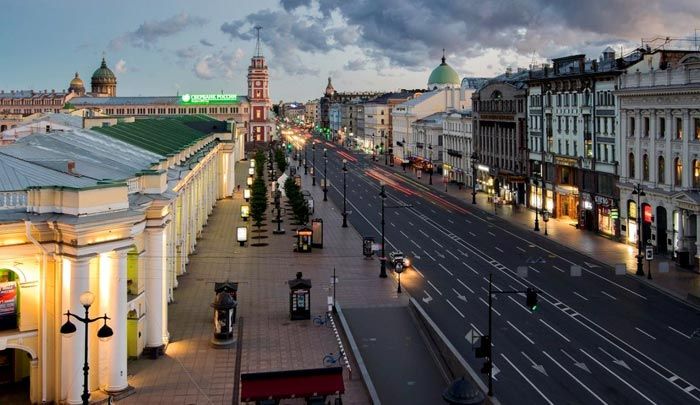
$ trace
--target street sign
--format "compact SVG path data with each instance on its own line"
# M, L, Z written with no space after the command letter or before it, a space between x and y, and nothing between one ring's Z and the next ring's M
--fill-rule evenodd
M466 334L465 339L472 345L473 345L478 342L481 337L481 335L473 329L472 329Z
M645 248L645 252L646 260L650 261L653 260L653 248L652 246L648 246Z

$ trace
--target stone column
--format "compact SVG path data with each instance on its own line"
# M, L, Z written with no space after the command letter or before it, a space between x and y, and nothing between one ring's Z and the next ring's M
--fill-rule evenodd
M167 300L165 255L165 226L146 228L146 286L145 290L146 296L146 330L147 334L146 351L155 357L161 354L165 343L168 341L167 322Z
M107 392L118 392L128 388L127 377L127 250L111 251L106 258L108 266L100 267L101 290L100 295L100 312L110 317L109 324L114 333L111 339L99 342L100 348L100 384Z
M678 246L676 250L679 251L685 251L685 243L684 238L685 240L684 223L684 210L680 209L679 208L678 232L677 236L678 240Z
M71 321L76 327L76 332L70 337L63 337L62 343L68 346L67 355L67 359L70 365L67 374L62 376L64 383L68 385L66 403L71 404L82 404L81 396L83 391L83 367L85 360L85 337L86 329L84 324L72 318ZM75 259L71 258L69 308L70 312L82 317L86 316L84 306L80 303L80 295L84 292L89 290L89 267L90 257ZM65 322L65 317L63 317L61 322Z

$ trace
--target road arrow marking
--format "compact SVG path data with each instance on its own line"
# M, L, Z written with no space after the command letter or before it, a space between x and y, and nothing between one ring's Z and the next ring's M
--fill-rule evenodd
M494 380L497 380L496 376L500 371L500 370L492 361L492 376Z
M437 251L436 252L436 253L440 258L445 259L445 255L444 255L441 253Z
M560 349L562 353L568 357L573 363L575 366L591 374L591 372L587 366L582 362L577 362L575 358L562 349Z
M428 304L429 302L433 300L433 299L427 291L424 291L424 292L427 296L422 299L424 303Z
M461 250L459 250L459 253L464 256L467 257L469 257L469 255Z
M613 360L613 363L617 364L629 370L629 371L633 371L631 369L624 360L614 358L616 357L612 355L606 351L601 347L599 347L600 350L607 355Z
M543 366L544 365L537 364L526 354L522 351L521 350L521 354L532 363L532 367L536 370L543 374L543 375L548 376L548 375Z
M459 260L459 259L455 254L448 250L446 252L452 256L457 260Z
M453 290L456 294L458 298L459 299L465 302L467 302L467 300L465 296L460 294L456 289L452 288Z
M603 404L607 405L607 402L600 397L585 384L570 372L545 351L541 352L546 356L560 368L568 375L577 382L592 395L599 401Z
M584 261L584 263L587 267L592 268L597 268L601 266Z

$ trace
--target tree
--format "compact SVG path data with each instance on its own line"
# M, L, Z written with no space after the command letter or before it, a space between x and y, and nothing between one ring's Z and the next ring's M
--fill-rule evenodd
M262 222L265 218L265 213L267 209L267 187L265 182L260 176L253 181L250 206L250 214L253 222L259 232L262 225Z
M286 157L284 151L281 149L277 149L275 152L275 159L280 173L284 173L288 165L287 164Z

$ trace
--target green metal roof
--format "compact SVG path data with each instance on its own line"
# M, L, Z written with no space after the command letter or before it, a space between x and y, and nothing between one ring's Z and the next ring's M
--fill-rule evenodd
M94 72L92 76L92 80L99 79L117 80L116 79L116 77L112 71L107 66L105 59L103 57L101 64L101 66Z
M445 58L443 56L442 62L439 66L434 69L430 76L428 80L428 85L437 84L452 84L459 85L460 81L458 73L451 67L445 62Z
M122 141L164 156L178 152L211 133L198 130L186 125L187 122L198 121L209 121L202 116L191 116L189 117L174 117L166 119L139 119L132 123L120 123L113 126L92 128L96 131Z

